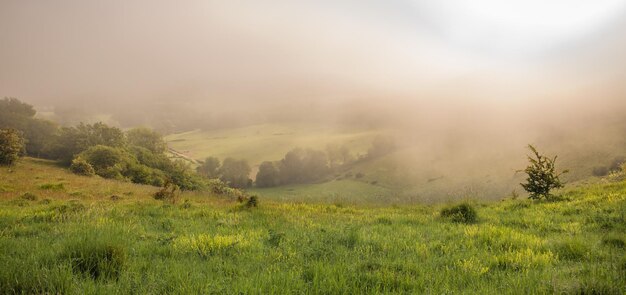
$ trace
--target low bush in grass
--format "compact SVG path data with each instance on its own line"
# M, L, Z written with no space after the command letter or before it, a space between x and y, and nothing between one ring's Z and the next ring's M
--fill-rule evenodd
M457 205L452 206L442 209L440 213L441 217L445 218L457 223L464 223L468 224L477 222L478 217L477 213L471 204L467 203L462 203Z
M127 262L127 257L125 249L121 244L114 241L109 241L102 238L94 238L90 238L67 245L65 251L61 256L62 260L68 260L74 273L80 274L93 279L102 279L107 280L119 278Z

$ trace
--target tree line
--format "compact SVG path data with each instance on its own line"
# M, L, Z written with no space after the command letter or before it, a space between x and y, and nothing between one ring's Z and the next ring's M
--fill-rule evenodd
M216 157L207 157L197 169L198 173L207 178L219 179L233 187L240 188L250 187L254 184L258 187L271 187L294 184L310 183L324 180L331 174L348 168L359 161L377 158L392 152L396 148L393 138L380 136L374 139L367 154L357 157L345 146L330 145L324 150L295 148L287 152L281 160L275 161L264 161L260 165L254 182L249 177L251 170L250 166L246 160L227 158L222 162Z
M19 146L19 152L11 155L26 155L34 157L55 160L71 169L75 173L86 175L98 175L102 177L131 181L137 183L161 186L168 180L174 183L182 189L189 190L200 189L203 185L202 179L183 161L169 159L165 153L167 146L161 135L149 128L135 128L125 132L118 128L101 123L89 124L81 123L75 126L62 127L51 121L35 118L36 113L33 106L13 98L5 98L0 101L0 129L2 129L2 145L14 150ZM12 160L5 163L10 165ZM2 155L9 155L8 151Z
M15 98L5 98L0 101L0 142L6 150L0 151L0 156L7 155L6 159L0 159L8 165L20 155L55 160L69 168L74 173L88 176L97 175L102 177L130 181L136 183L162 186L169 182L174 184L184 190L194 190L206 187L226 184L234 188L246 188L251 186L264 187L315 182L323 180L329 175L359 161L379 157L389 153L396 148L392 138L380 136L374 139L370 148L365 155L355 157L346 146L329 145L324 151L320 150L296 148L290 150L280 161L266 161L260 164L255 180L250 179L251 168L247 161L242 159L226 158L222 161L214 157L207 158L194 172L185 161L169 159L166 154L167 146L161 135L149 128L136 128L126 131L100 122L92 124L80 123L74 126L60 126L54 122L37 118L34 107ZM216 178L223 183L215 182Z

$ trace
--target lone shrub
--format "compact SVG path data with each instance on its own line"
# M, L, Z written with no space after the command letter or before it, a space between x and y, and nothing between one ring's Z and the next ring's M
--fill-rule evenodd
M534 155L534 157L528 156L528 160L530 161L530 165L524 170L528 176L525 183L521 183L521 186L530 194L529 198L537 200L544 198L551 201L554 197L550 194L550 190L564 187L559 178L563 174L569 172L566 170L560 173L557 173L555 167L557 156L553 158L549 158L539 153L534 146L530 145L528 146Z
M70 260L70 264L74 273L81 273L93 279L117 279L121 273L126 263L127 258L124 248L119 245L108 242L91 240L69 246L64 257Z
M477 213L475 209L468 203L463 203L458 205L449 207L442 209L440 213L441 217L449 219L454 222L459 223L464 223L468 224L473 223L477 221Z
M74 173L74 174L86 176L91 176L95 175L95 171L92 165L88 163L88 162L81 158L77 157L72 162L70 167L70 171Z
M0 165L4 165L9 166L14 164L17 160L24 150L24 140L21 134L18 130L12 129L0 129Z

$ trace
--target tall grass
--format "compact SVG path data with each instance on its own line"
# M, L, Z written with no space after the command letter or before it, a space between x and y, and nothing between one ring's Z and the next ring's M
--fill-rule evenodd
M276 203L262 199L259 208L242 210L237 203L212 196L184 193L188 204L168 204L152 199L153 189L127 184L122 185L98 178L75 178L61 173L58 168L31 165L39 182L32 182L0 170L1 179L11 178L13 191L0 193L0 293L7 294L357 294L371 293L486 294L505 293L541 294L550 293L579 294L622 294L626 287L626 250L623 245L626 228L626 182L584 186L564 193L568 200L554 203L535 203L524 200L511 200L472 206L481 216L472 223L452 222L440 216L443 206L362 207L349 205ZM42 202L20 198L26 192L36 190L38 185L57 175L64 177L65 191L37 191ZM71 195L77 188L86 195L78 197ZM124 196L112 201L111 194Z

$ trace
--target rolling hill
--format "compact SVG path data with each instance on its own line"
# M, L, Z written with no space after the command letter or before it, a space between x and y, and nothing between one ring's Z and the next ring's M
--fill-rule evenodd
M427 293L484 294L504 293L621 294L626 287L626 182L599 181L577 187L570 186L563 191L564 200L557 202L535 202L521 199L469 204L476 210L477 220L466 223L440 216L440 209L451 205L369 206L364 205L283 203L260 198L259 208L247 208L229 199L205 193L183 193L183 202L173 204L155 200L150 196L157 188L92 177L76 176L50 162L26 158L13 167L0 167L0 291L7 294L53 294L152 293L185 294L196 293L247 294Z

